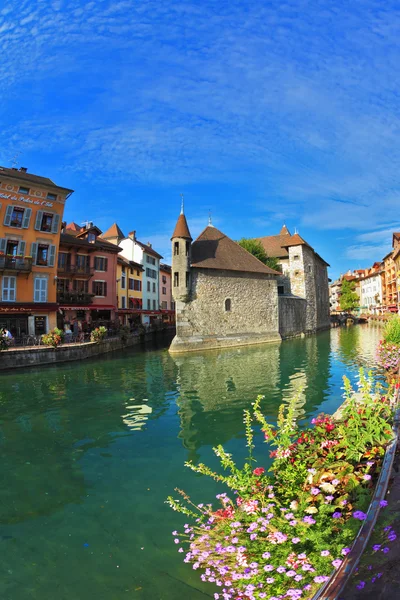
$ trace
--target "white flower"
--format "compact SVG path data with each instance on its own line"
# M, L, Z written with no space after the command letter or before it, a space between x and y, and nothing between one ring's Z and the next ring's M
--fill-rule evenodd
M305 512L309 514L314 514L318 512L318 509L315 507L307 507L309 508L305 509Z
M296 511L298 508L298 502L295 500L291 502L290 505L291 510Z
M322 483L319 487L325 492L327 493L331 493L335 492L335 486L327 482L326 483Z

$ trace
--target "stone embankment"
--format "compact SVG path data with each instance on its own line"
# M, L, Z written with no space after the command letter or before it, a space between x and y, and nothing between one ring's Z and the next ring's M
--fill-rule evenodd
M0 371L5 371L17 368L34 367L45 365L82 360L95 357L104 354L140 345L146 342L150 342L163 339L167 336L170 337L174 332L174 328L168 329L151 331L144 334L136 334L130 335L125 341L119 337L108 338L100 342L70 343L61 345L57 348L53 348L44 346L40 346L25 348L12 348L0 352Z

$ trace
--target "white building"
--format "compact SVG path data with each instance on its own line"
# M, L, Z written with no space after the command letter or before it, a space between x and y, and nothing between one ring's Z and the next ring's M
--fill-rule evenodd
M163 257L154 250L150 242L145 244L136 239L136 231L131 231L128 236L119 242L119 245L122 249L120 253L123 257L129 260L143 265L142 286L143 303L142 324L150 324L153 320L161 315L159 304L159 289L160 261Z
M369 271L367 275L360 280L360 305L361 309L369 313L373 313L375 314L381 312L381 308L383 303L382 276L381 278L382 268L373 266Z
M329 291L330 307L331 312L334 311L340 311L340 299L341 285L342 285L340 280L335 280L337 281L332 282L329 287Z

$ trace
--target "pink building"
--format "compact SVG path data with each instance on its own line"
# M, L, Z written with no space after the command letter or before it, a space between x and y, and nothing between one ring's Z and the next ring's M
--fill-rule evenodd
M63 228L61 233L58 260L57 283L57 301L59 305L58 326L77 321L93 325L103 324L110 325L116 319L117 299L116 283L117 275L117 259L120 248L114 244L100 238L102 231L91 223L86 227L81 227L74 222Z
M161 263L160 264L159 291L159 300L163 323L175 323L175 305L172 296L171 270L171 266Z

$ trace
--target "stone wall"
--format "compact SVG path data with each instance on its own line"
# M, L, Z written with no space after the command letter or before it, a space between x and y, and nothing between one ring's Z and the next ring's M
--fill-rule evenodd
M170 348L171 353L201 348L214 348L235 345L245 345L280 340L279 328L277 284L276 278L268 275L192 268L191 272L192 280L190 298L188 302L176 301L177 334ZM230 310L226 310L225 303L228 299L230 303Z
M330 312L329 289L329 284L326 264L316 256L315 259L315 276L316 298L316 305L317 317L316 326L317 330L326 329L330 327Z
M107 339L99 343L91 342L80 344L65 344L55 349L43 346L31 348L12 348L0 352L0 371L33 366L39 366L81 360L138 345L144 341L150 341L154 335L162 335L164 331L147 333L143 336L137 335L132 335L124 342L119 338L113 338Z
M291 296L279 296L279 332L283 339L298 336L306 332L306 309L307 301L302 298Z

